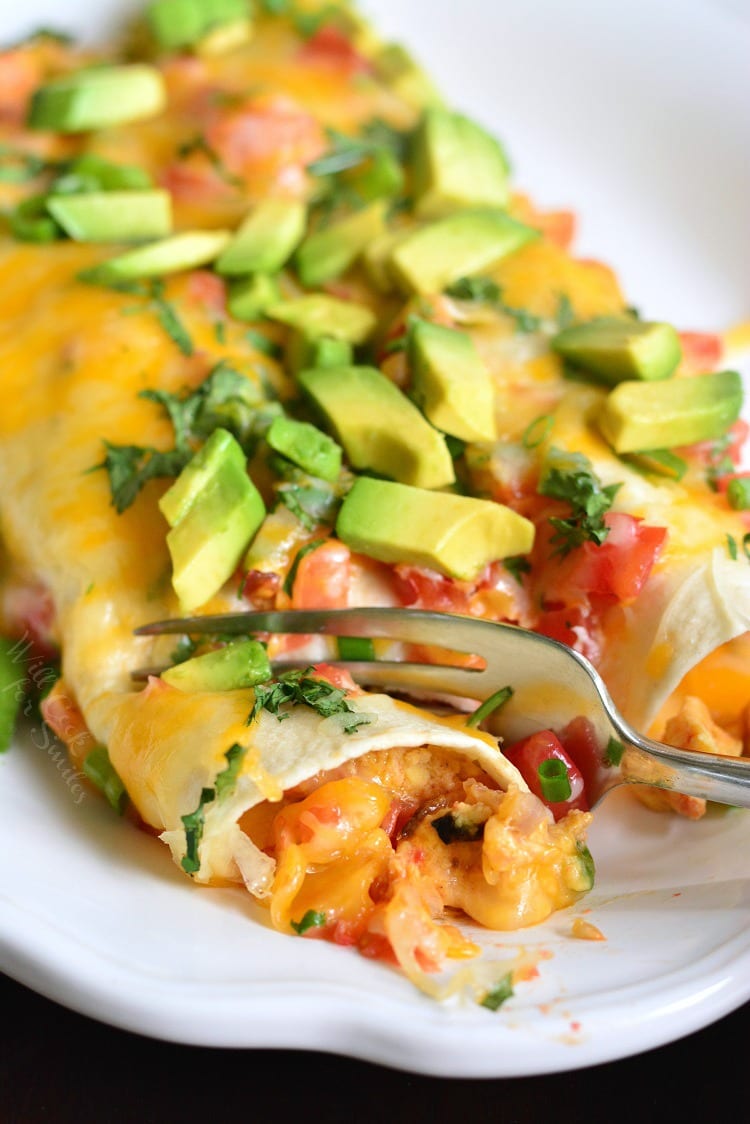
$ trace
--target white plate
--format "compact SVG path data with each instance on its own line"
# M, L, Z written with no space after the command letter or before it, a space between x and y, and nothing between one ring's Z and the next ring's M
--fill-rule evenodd
M101 801L75 787L62 754L39 730L0 761L0 822L5 840L2 880L2 964L9 974L70 1007L116 1025L163 1038L204 1045L325 1049L424 1073L464 1076L526 1075L582 1067L640 1052L703 1027L750 998L750 814L736 811L713 813L697 824L655 816L615 794L598 815L590 841L599 868L596 888L581 905L530 931L484 936L487 954L501 958L522 948L545 952L535 977L495 1014L471 1004L438 1005L420 995L397 973L345 949L275 934L242 891L197 889L174 867L164 846L111 815ZM718 329L750 314L746 238L750 215L750 82L750 29L741 3L682 0L605 5L598 0L468 1L459 10L448 0L372 0L367 6L386 30L414 44L453 101L494 127L508 141L520 183L544 206L576 206L581 220L580 250L616 264L629 297L649 315L673 319L680 328ZM27 0L17 14L0 14L0 38L40 23L91 25L90 6L58 0ZM571 918L584 911L608 938L597 944L570 938ZM124 5L101 0L102 17Z

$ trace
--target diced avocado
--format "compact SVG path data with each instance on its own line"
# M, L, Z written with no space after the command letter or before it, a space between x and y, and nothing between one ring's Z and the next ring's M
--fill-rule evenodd
M317 338L311 338L298 331L293 331L287 343L284 357L286 369L294 375L305 369L316 367L339 367L352 365L353 360L353 349L351 344L346 341L329 336L321 336Z
M630 381L622 382L609 393L598 418L598 424L604 436L619 454L659 448L670 448L718 438L737 420L742 406L743 392L741 376L735 371L723 371L689 378L676 378L652 383Z
M103 128L153 116L162 111L166 104L166 90L162 76L156 68L143 64L89 67L64 76L39 88L33 96L28 118L29 128L70 133Z
M377 149L358 167L352 171L350 182L362 200L370 201L394 196L402 192L404 184L404 170L397 156L386 148Z
M140 191L101 191L70 195L50 195L47 200L47 209L69 237L79 242L125 242L164 237L172 230L171 195L165 190L145 190Z
M173 584L184 612L190 612L210 599L231 575L266 514L263 500L247 474L245 455L238 442L226 430L216 429L206 444L188 464L162 501L161 508L176 518L166 538L173 564Z
M491 376L470 336L465 332L415 318L409 332L409 354L412 374L411 395L431 423L440 430L464 441L493 441L497 436L494 414L494 392Z
M413 292L428 294L441 292L449 285L461 277L480 272L540 236L538 231L512 218L500 209L471 209L450 215L413 232L399 242L391 253L390 265L400 286L408 293Z
M595 375L601 380L613 385L625 379L658 380L666 378L673 374L681 358L681 347L678 334L672 326L666 323L640 321L626 316L607 316L564 329L551 339L552 348L575 365Z
M428 106L439 106L443 104L441 96L426 73L415 61L408 51L401 44L387 44L376 56L374 60L376 73L394 93L416 109Z
M305 287L314 288L336 278L354 263L368 244L385 230L385 201L378 200L352 214L308 235L296 252L295 263L300 280Z
M192 504L206 487L213 477L222 470L222 464L237 457L234 448L236 443L235 438L226 430L218 427L211 435L200 450L193 456L172 485L163 495L159 502L159 507L170 527L174 527L186 514Z
M365 248L362 254L361 260L363 268L370 282L382 293L390 293L397 287L395 278L390 270L390 258L397 245L401 242L411 233L412 229L403 229L388 230L370 242Z
M265 315L266 308L279 301L281 296L277 278L267 274L259 273L247 278L237 279L230 282L228 297L228 307L230 314L238 320L247 321L254 321Z
M376 315L366 306L318 293L272 304L266 309L265 315L270 319L294 328L311 340L326 336L356 345L365 343L376 327Z
M280 416L275 418L266 436L266 441L270 447L311 475L329 481L336 480L341 469L342 451L338 444L314 425Z
M436 493L387 481L359 477L345 498L337 519L336 532L339 538L354 550L385 562L410 564L432 568L460 580L473 580L491 561L530 552L534 538L534 524L509 508L491 501L444 493Z
M425 112L415 134L412 161L414 194L416 198L415 211L420 217L435 218L465 207L504 207L508 200L508 162L500 143L480 126L465 116L442 108L429 108Z
M235 690L254 686L271 678L271 668L266 649L260 642L253 640L236 642L187 660L170 668L162 673L161 678L170 685L186 692Z
M118 164L92 153L84 153L71 162L62 176L56 178L54 185L54 192L71 191L135 191L152 187L152 179L146 170L137 165Z
M183 232L127 252L109 260L96 267L96 273L104 280L126 280L156 277L196 268L211 263L222 251L231 237L230 232L225 230Z
M153 0L146 8L146 18L152 34L159 46L165 50L176 50L196 44L211 31L224 25L247 19L250 13L250 5L247 0Z
M273 198L261 202L244 221L216 262L216 270L227 277L253 273L274 273L284 265L303 236L306 223L306 206L302 203L294 200Z
M415 405L378 369L360 366L333 368L319 368L303 371L299 376L300 385L313 399L334 429L352 466L359 469L367 469L403 482L424 488L442 488L454 482L455 477L452 460L443 436L427 422Z
M252 38L254 30L253 20L247 18L243 18L213 28L195 44L195 52L201 56L209 58L215 57L236 49L246 43Z

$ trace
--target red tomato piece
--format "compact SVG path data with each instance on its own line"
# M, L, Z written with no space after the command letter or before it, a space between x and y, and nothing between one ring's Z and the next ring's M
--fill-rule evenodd
M591 721L583 716L577 716L560 732L559 739L565 750L575 762L583 777L585 790L588 794L594 791L603 763L603 750L599 743L595 729Z
M571 757L566 751L557 736L549 729L534 734L508 747L503 747L503 753L520 772L532 792L541 799L552 812L556 821L574 809L589 810L582 773ZM552 758L559 760L565 764L570 782L571 792L570 797L564 801L551 802L544 797L539 774L539 765Z
M301 49L298 56L301 61L315 65L323 65L350 75L359 72L366 72L372 69L369 60L359 53L343 32L333 24L327 24L320 27L310 38Z
M344 668L336 667L326 663L313 664L313 673L316 678L324 680L333 686L342 690L349 694L358 695L363 693L361 688L355 682L348 671Z
M609 597L621 602L633 600L641 591L664 545L667 533L665 528L648 526L629 514L611 511L603 518L610 532L602 545L586 541L563 561L555 587L556 595L566 601L565 589L587 594Z
M330 539L301 558L295 576L292 594L292 604L294 609L337 609L347 607L351 573L351 555L348 547L334 539Z
M238 108L224 111L207 127L206 135L209 146L218 156L227 170L236 175L244 176L270 164L279 169L290 166L303 168L325 150L326 142L322 127L316 119L287 97L256 98Z
M188 293L191 298L203 306L210 312L216 314L224 314L226 310L226 286L222 278L207 270L195 270L190 276L188 282Z
M723 348L721 338L715 334L696 332L680 332L679 336L683 354L683 361L693 370L697 372L713 371L722 360Z

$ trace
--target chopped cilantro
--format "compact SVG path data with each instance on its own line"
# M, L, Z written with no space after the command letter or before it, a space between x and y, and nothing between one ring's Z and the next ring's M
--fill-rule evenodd
M147 482L155 478L168 477L176 477L182 470L190 456L189 452L178 450L162 451L149 447L142 447L127 445L121 446L105 441L105 460L93 469L107 468L113 505L121 515L134 501Z
M83 771L89 779L105 796L111 806L119 815L123 814L128 803L128 795L124 785L111 762L106 747L97 745L85 758L83 764Z
M230 171L226 166L216 151L212 148L204 135L199 134L191 139L181 144L177 151L178 158L184 159L196 152L205 155L211 166L220 178L224 180L229 186L245 188L244 180Z
M521 555L504 558L503 563L506 570L512 575L519 585L523 585L522 575L531 572L531 564L527 557Z
M604 486L595 474L588 459L580 453L567 453L553 446L545 459L537 493L570 503L572 515L564 519L553 517L549 520L555 531L552 541L556 548L556 552L563 556L588 540L600 546L606 539L609 532L603 516L609 511L620 484Z
M215 783L216 799L220 801L234 789L242 762L247 752L247 747L234 743L226 753L227 766L216 776Z
M738 556L738 549L736 539L731 534L727 533L726 537L727 541L727 546L729 557L733 560L737 560Z
M180 319L172 304L161 297L154 299L154 310L158 320L163 329L173 340L182 354L190 357L194 351L192 340L184 325Z
M288 717L288 710L283 708L296 705L304 705L315 711L324 719L338 714L344 716L344 733L350 733L361 725L369 724L372 719L356 712L347 700L343 689L335 687L330 683L311 674L313 669L309 668L305 670L294 670L283 673L275 680L255 687L255 701L247 722L252 724L264 709L281 721Z
M583 868L591 889L594 884L596 875L595 862L587 845L583 842L579 840L576 844L576 848L582 863Z
M172 665L178 665L193 657L198 647L198 640L188 636L182 636L178 641L171 653L170 658Z
M334 491L311 485L282 485L277 492L278 498L308 531L312 531L319 525L333 523L338 500Z
M282 351L281 346L276 342L270 339L262 333L254 329L248 329L245 334L248 341L254 348L269 357L276 359L280 358Z
M480 1005L487 1008L492 1011L497 1011L507 999L511 998L514 994L512 977L512 973L509 972L491 988L481 1000Z
M181 817L185 831L186 843L186 853L181 862L181 866L186 873L196 873L200 868L199 849L203 834L205 823L205 806L213 801L215 797L215 789L206 787L202 789L198 805L195 811Z
M105 287L115 291L145 298L147 302L146 306L154 312L161 326L175 343L183 355L190 356L195 352L191 338L174 307L164 296L164 283L159 278L146 282L108 278L100 267L94 267L77 273L78 280L84 283Z
M541 327L542 319L525 309L513 307L504 302L500 286L490 278L479 276L467 276L459 279L447 287L446 294L457 299L472 302L488 304L513 320L518 331L524 333L535 332Z
M605 764L611 767L615 767L619 765L625 752L625 748L622 742L610 735L605 751L604 756Z
M303 916L299 922L290 921L291 928L299 935L302 935L310 929L325 926L327 918L325 914L317 910L309 909Z
M47 162L36 154L24 152L24 151L5 144L0 144L0 182L13 183L23 183L35 178L48 167Z
M750 532L748 532L743 536L742 543L742 548L746 557L750 562Z

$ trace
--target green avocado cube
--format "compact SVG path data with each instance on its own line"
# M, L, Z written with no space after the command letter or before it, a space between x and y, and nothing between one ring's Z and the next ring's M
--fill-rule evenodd
M198 453L191 460L162 499L160 506L172 528L166 537L173 564L173 585L184 612L191 612L214 596L232 574L266 515L262 498L247 474L245 454L236 439L224 429L217 429Z
M625 316L607 316L564 329L551 339L552 348L573 364L593 374L600 380L613 385L624 379L658 380L671 377L680 362L682 352L678 334L670 324L657 322L644 322Z
M375 56L374 61L376 75L388 86L391 91L410 105L418 109L427 106L439 106L443 104L441 96L426 73L402 45L395 43L384 46Z
M238 276L257 273L274 273L281 269L304 235L306 222L306 206L297 200L271 198L260 203L243 222L216 262L216 270L224 276Z
M353 361L353 349L351 344L346 341L329 336L311 338L298 331L293 330L285 348L284 360L287 370L295 376L302 370L317 367L339 367L351 365Z
M427 218L435 218L465 207L505 207L508 201L508 162L501 144L479 125L463 115L441 108L431 108L426 110L416 131L413 144L413 189L416 200L415 209L417 215Z
M454 483L455 477L452 459L444 438L423 416L412 401L377 369L363 366L314 368L300 373L299 382L333 428L352 466L358 469L366 469L421 488L442 488Z
M336 532L339 538L354 550L381 561L429 567L455 578L470 581L476 578L488 563L506 557L529 553L534 542L534 524L511 509L493 501L445 493L438 493L387 481L362 477L357 479L344 500L337 519Z
M411 396L431 423L438 429L464 441L494 441L497 435L494 412L494 389L491 376L472 339L466 332L417 319L409 330L409 354L411 369Z
M127 64L85 68L59 78L37 89L32 99L28 119L29 128L69 133L104 128L154 116L162 111L166 104L166 90L162 76L156 68L143 64Z
M47 210L70 238L80 242L128 242L167 236L172 230L171 195L163 190L138 190L134 191L101 191L67 195L50 195L47 200Z
M470 209L447 216L411 233L396 245L390 255L390 266L401 288L407 293L432 294L441 292L459 278L479 273L540 236L538 231L514 219L504 211L491 209Z
M232 235L226 230L182 232L126 252L97 266L94 272L103 282L157 277L201 267L211 263L223 250Z
M367 245L385 230L386 201L378 200L347 216L307 235L295 255L295 264L301 283L308 288L318 287L337 277L355 263Z
M248 322L257 320L264 316L267 308L280 300L281 295L278 281L275 276L262 273L257 273L249 277L230 280L227 302L229 312L236 319Z
M737 419L742 408L743 392L742 379L738 372L728 370L687 378L677 378L655 382L624 381L609 393L597 419L600 430L618 454L657 449L667 449L721 437Z
M329 481L336 480L341 469L342 451L338 444L314 425L280 416L274 419L266 436L266 441L270 447L311 475Z
M153 0L146 8L146 19L154 39L165 50L176 50L196 44L209 33L224 25L247 19L251 11L249 0Z
M213 651L194 657L172 667L162 673L161 678L170 685L184 692L201 692L226 691L252 687L271 678L272 673L266 649L262 643L253 640L235 642Z
M354 345L360 345L366 342L372 334L377 324L376 316L367 306L350 301L345 301L319 292L293 299L278 302L267 307L265 314L268 318L295 329L311 340L326 337L344 341Z

